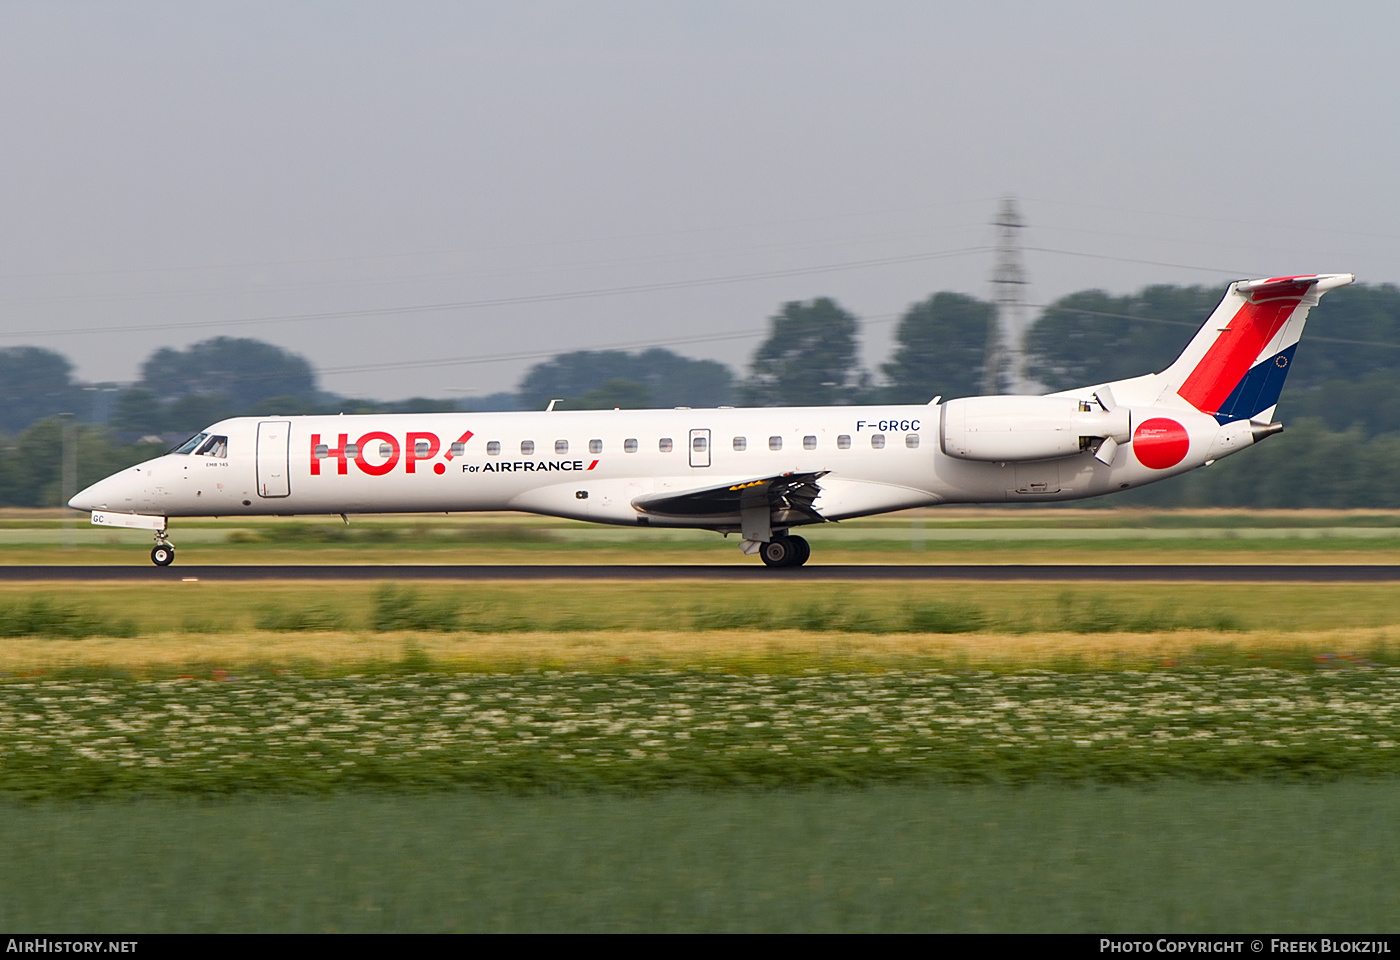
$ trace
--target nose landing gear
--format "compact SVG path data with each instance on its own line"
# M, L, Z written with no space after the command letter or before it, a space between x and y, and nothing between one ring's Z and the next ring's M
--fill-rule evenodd
M156 565L163 567L168 566L173 562L175 551L174 545L166 538L164 529L155 533L156 544L152 549L150 554L152 562Z

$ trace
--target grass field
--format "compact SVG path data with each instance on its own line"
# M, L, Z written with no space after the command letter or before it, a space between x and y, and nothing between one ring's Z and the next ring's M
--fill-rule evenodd
M1385 563L1400 560L1400 511L1187 511L942 508L802 528L814 548L813 563L1122 562L1206 562ZM461 563L465 564L596 563L758 563L739 554L738 541L707 532L606 526L509 514L352 517L349 527L336 518L174 520L170 528L180 564L319 563ZM90 527L85 516L72 512L0 510L0 564L143 563L151 538L141 532Z
M0 793L31 798L474 787L614 789L893 782L1082 782L1391 776L1400 772L1400 611L1389 585L1250 586L960 583L915 592L908 584L824 585L820 600L794 596L788 584L314 584L198 583L79 585L60 592L11 585L0 594L0 749Z
M144 801L0 807L0 847L7 851L0 875L0 925L11 930L134 932L657 931L892 932L896 931L1360 933L1393 931L1400 906L1393 865L1400 860L1400 797L1391 783L1342 782L1308 787L1257 783L1222 786L1170 784L1153 788L957 787L545 796L468 793L201 802Z
M1007 583L404 583L5 584L0 593L0 924L53 931L672 930L1380 931L1391 928L1399 903L1389 874L1400 850L1400 610L1394 585ZM966 511L820 529L820 559L860 562L1392 562L1400 516L1387 514L1148 514L1102 511ZM179 562L742 562L732 540L498 517L335 524L305 521L189 526ZM140 536L80 530L70 551L57 518L0 516L0 562L146 562Z
M696 671L473 673L447 675L407 662L401 674L331 677L225 675L214 680L34 679L5 682L0 707L0 794L24 799L377 791L594 789L611 791L893 783L1103 783L1261 779L1311 781L1400 775L1400 668L1347 663L1346 667L1303 671L1227 668L1079 672L810 671L797 674L742 674Z
M443 584L177 582L158 584L0 584L0 674L81 667L167 675L263 665L346 672L400 659L409 645L448 670L647 667L772 669L997 666L1142 667L1170 659L1188 663L1280 664L1322 656L1361 656L1389 664L1400 652L1400 606L1395 585L1360 584L846 583L802 587L789 583L503 583Z

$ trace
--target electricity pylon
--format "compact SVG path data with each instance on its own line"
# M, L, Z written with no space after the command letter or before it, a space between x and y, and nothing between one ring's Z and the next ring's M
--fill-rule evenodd
M1018 231L1025 227L1014 198L1006 197L1002 201L992 224L997 230L994 267L991 281L993 302L995 310L988 336L982 388L984 394L1021 393L1036 392L1037 385L1029 380L1026 373L1026 357L1024 341L1028 324L1025 300L1026 275L1021 261Z

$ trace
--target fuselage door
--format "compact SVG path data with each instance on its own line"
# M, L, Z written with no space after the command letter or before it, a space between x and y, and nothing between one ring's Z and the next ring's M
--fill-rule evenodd
M710 443L710 432L708 428L689 430L690 467L707 467L711 466Z
M256 456L258 489L259 495L264 498L277 498L289 496L289 447L290 421L261 421L258 427Z

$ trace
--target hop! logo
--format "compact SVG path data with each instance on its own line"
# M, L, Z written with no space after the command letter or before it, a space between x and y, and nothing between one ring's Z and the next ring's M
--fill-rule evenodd
M320 476L322 460L335 459L337 475L346 475L351 459L362 473L373 476L381 476L391 473L402 459L405 474L416 474L418 462L432 461L443 448L440 438L432 432L407 432L402 446L396 436L383 431L372 431L363 435L352 444L348 442L348 434L339 434L335 448L323 442L320 434L311 434L310 475ZM450 444L443 455L444 460L451 461L474 434L469 429ZM442 461L432 464L433 473L440 475L445 474L446 466Z

